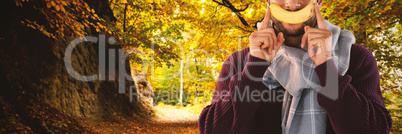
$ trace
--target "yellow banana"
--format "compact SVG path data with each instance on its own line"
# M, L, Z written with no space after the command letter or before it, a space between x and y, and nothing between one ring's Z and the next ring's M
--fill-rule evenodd
M314 14L314 2L312 2L302 9L294 12L288 11L282 8L278 5L274 3L273 2L270 6L271 14L278 20L285 23L292 24L297 24L302 23L306 21L311 18Z

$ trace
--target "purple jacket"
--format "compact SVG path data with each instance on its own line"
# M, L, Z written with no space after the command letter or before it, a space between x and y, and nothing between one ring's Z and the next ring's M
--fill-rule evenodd
M234 93L235 89L241 92L246 88L251 92L258 89L260 91L268 89L261 81L254 81L250 79L245 75L245 71L257 78L262 78L269 65L253 65L252 62L268 62L262 59L249 55L249 47L234 53L224 62L221 70L216 87L214 96L211 104L205 107L202 111L199 118L198 125L200 133L234 133L238 134L249 133L260 133L281 134L281 118L282 102L278 101L265 102L247 101L233 101ZM319 105L326 109L328 116L327 129L327 133L336 133L342 134L346 133L357 134L380 134L389 133L392 127L392 120L390 115L385 107L380 89L379 74L375 58L369 50L362 46L353 44L351 50L350 65L347 73L343 76L339 74L339 98L335 101L328 98L321 94L318 94L317 98ZM316 67L315 71L319 78L321 83L325 82L327 66L325 63ZM284 90L281 87L275 91ZM244 61L246 56L248 56L247 61ZM242 80L238 80L239 76Z

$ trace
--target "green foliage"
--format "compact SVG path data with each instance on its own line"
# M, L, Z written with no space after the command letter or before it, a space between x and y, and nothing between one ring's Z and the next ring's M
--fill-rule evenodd
M186 31L184 27L185 23L183 21L172 18L174 13L171 9L177 6L173 4L169 7L161 7L168 3L161 1L135 1L131 0L125 1L115 0L111 0L111 7L118 21L113 25L110 26L113 31L113 35L116 35L120 40L119 44L120 44L128 49L134 48L143 52L146 56L137 56L132 57L132 60L136 61L137 65L133 65L140 71L141 61L145 59L152 62L157 66L161 66L161 63L168 63L169 60L179 58L180 50L176 43L183 39L182 33ZM161 38L169 38L168 42L163 42ZM155 55L152 58L151 55Z
M392 127L393 132L397 133L401 133L402 131L401 127L402 123L402 94L397 94L390 92L385 92L383 95L385 103L386 103L386 107L390 113L392 117L393 121L393 129Z
M64 37L67 32L68 31L72 33L78 37L87 35L86 31L90 26L94 28L97 32L110 32L105 25L106 21L98 16L95 12L87 3L82 0L41 0L37 1L21 0L15 0L17 6L19 6L22 8L30 8L39 11L46 19L44 23L42 20L36 20L36 18L22 20L21 23L26 26L40 31L45 35L53 39L59 40L60 39L66 41Z
M203 103L210 100L206 99L210 97L210 92L214 90L217 76L217 72L209 69L213 65L203 64L198 61L197 63L189 61L185 61L183 65L183 103L197 103L199 102ZM155 91L155 104L161 101L165 104L178 104L179 100L180 84L180 62L173 61L173 65L169 67L165 65L161 67L156 68L155 78L151 78L151 83Z
M402 122L402 96L401 92L402 86L402 69L401 71L402 65L401 61L402 49L402 25L398 24L395 28L391 29L383 30L381 38L377 40L382 45L377 47L374 53L378 62L378 66L380 73L380 82L385 104L390 113L393 118L393 132L398 133L402 133L402 128L401 130Z

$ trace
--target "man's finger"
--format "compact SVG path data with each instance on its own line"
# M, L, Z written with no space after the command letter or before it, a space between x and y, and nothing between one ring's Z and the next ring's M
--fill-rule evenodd
M304 27L305 33L302 38L301 47L301 48L305 48L306 44L307 45L308 34L307 30L308 32L309 26L306 26Z
M276 45L275 50L279 50L279 49L284 42L285 40L282 32L281 31L278 35L277 40L278 41Z
M267 37L263 42L262 46L261 44L261 49L265 49L269 47L269 40Z
M267 4L267 8L266 13L264 19L261 24L260 28L257 30L260 30L268 28L269 23L271 14L270 11L270 9L268 5Z
M275 47L274 47L277 43L277 35L276 37L275 33L270 33L273 41L272 43L274 43L272 45L275 50Z
M266 37L268 41L268 43L266 48L269 48L272 43L271 44L272 40L270 37L270 35L269 35Z
M318 44L319 43L324 44L325 42L326 37L319 37L317 38L313 38L308 40L310 44ZM323 46L318 46L321 47L325 47L325 45L321 45Z
M326 33L328 32L322 33L310 32L310 30L307 34L308 38L308 40L312 40L310 39L315 38L322 37L327 38L333 35Z
M308 30L308 32L321 33L328 33L331 31L324 29L314 28L308 27L310 28L312 28ZM309 26L305 26L307 27Z
M318 3L316 3L315 6L315 11L317 22L318 28L321 29L327 29L325 22L321 14L320 9L318 5Z
M269 37L270 44L268 48L268 54L271 55L272 54L272 50L274 45L273 44L274 40L273 42L274 38L273 40L272 36Z
M316 53L315 52L316 48L314 47L313 46L310 42L308 45L308 53L311 59L314 61L314 60Z

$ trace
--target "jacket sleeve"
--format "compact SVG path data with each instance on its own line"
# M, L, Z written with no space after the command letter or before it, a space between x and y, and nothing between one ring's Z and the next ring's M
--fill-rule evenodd
M348 68L354 70L352 74L342 76L338 71L332 59L316 67L315 71L320 80L320 84L324 87L330 85L330 81L326 80L326 71L335 71L338 75L338 98L334 100L327 97L323 94L318 94L317 98L319 105L326 109L330 122L335 132L340 134L349 133L353 133L357 134L362 133L369 134L380 134L389 133L392 127L392 120L389 113L385 107L380 89L379 78L379 73L375 59L371 52L364 48L359 55L364 55L350 62L356 62ZM323 88L320 90L335 90L337 89Z
M254 102L250 100L249 93L255 90L262 90L266 88L261 81L264 73L269 66L269 62L265 60L252 56L247 53L248 59L243 68L244 69L238 68L244 66L236 64L243 64L240 57L236 58L239 55L232 54L223 64L217 83L213 99L210 105L206 106L202 111L199 117L198 125L200 133L246 133L252 129L252 122L256 111L260 104L260 102Z

